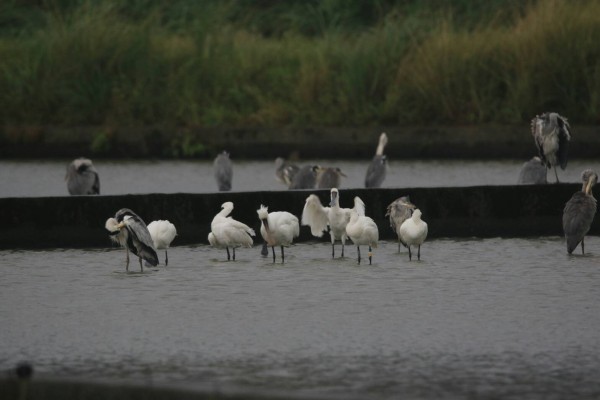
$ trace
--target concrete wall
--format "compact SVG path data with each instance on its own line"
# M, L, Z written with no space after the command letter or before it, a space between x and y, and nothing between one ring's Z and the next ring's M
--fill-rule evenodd
M167 219L176 225L179 234L172 245L206 244L212 218L220 209L220 205L226 201L233 201L235 206L232 216L254 228L259 236L255 243L260 243L259 222L256 211L261 204L268 205L270 211L289 211L300 218L306 197L312 193L317 193L323 203L329 202L329 191L298 190L294 191L243 192L199 194L158 194L111 196L88 196L21 198L0 198L0 248L57 248L106 247L112 246L104 226L106 219L114 215L118 209L126 207L132 209L148 223L156 219ZM378 223L381 239L395 239L385 215L387 205L402 195L410 195L411 199L423 212L423 219L429 224L429 237L519 237L543 235L562 235L562 211L565 204L580 186L575 184L551 184L535 186L499 186L387 189L341 189L341 207L353 207L353 196L360 196L366 204L366 213ZM311 236L308 227L301 227L301 236L298 241L317 240ZM590 234L600 233L597 217ZM329 240L326 234L322 240Z

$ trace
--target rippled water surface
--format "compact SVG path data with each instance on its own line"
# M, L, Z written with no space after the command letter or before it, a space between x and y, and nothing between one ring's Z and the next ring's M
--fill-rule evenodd
M95 160L94 164L100 176L102 194L159 193L196 193L215 192L217 188L213 175L212 162L202 161L117 161ZM484 161L446 160L390 160L387 176L381 187L417 187L499 185L516 184L523 160ZM69 160L57 161L5 161L0 160L0 197L41 196L57 196L68 195L64 176ZM287 188L275 179L275 166L273 161L234 161L233 191L282 190ZM348 176L342 179L342 188L364 188L364 180L369 161L312 160L299 162L299 165L316 164L339 167ZM572 160L566 171L559 171L561 182L580 182L581 171L586 168L600 169L599 160ZM548 172L548 180L554 182L554 172Z
M597 398L600 394L600 239L588 236L585 245L590 254L568 256L560 238L460 240L440 239L424 243L421 262L409 261L405 250L398 255L396 243L383 241L374 252L373 266L355 263L356 248L347 245L345 258L331 260L328 242L301 243L287 249L285 265L260 256L259 247L237 250L237 262L226 262L226 253L204 245L173 247L169 252L169 267L140 272L135 262L126 274L124 250L114 248L98 250L0 251L0 315L2 322L0 346L0 368L5 369L24 359L31 361L40 374L203 386L217 389L230 387L336 398L489 398L536 399Z

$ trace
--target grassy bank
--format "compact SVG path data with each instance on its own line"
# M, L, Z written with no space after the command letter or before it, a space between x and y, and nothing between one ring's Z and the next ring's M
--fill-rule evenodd
M216 127L221 126L357 126L421 124L527 123L533 115L550 109L563 113L575 124L597 124L600 118L600 1L553 0L525 1L339 1L203 1L181 0L170 2L143 0L124 2L90 1L8 1L0 5L0 118L5 125L60 125Z

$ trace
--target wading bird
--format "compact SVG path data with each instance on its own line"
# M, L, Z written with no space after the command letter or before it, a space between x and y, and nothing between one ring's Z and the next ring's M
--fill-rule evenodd
M539 157L536 156L524 163L520 171L518 180L518 184L547 184L547 170L545 165L544 165Z
M582 172L582 182L583 180L582 190L577 192L572 195L571 199L567 202L563 211L562 223L567 245L567 250L570 255L580 242L583 255L584 253L584 238L591 226L596 212L596 200L593 195L592 190L593 186L597 183L598 177L596 173L591 169L587 169Z
M285 160L279 156L275 161L276 175L277 180L284 184L289 188L291 185L294 177L300 168L296 165Z
M388 140L386 133L382 133L379 138L378 147L377 145L376 153L371 162L368 168L365 179L365 188L376 188L380 187L386 176L387 164L386 156L383 153Z
M531 124L531 131L535 141L542 163L549 169L553 168L555 173L556 183L559 183L556 166L559 165L563 170L566 168L568 159L568 145L571 138L570 127L566 118L554 112L547 112L532 119Z
M147 227L153 241L154 246L156 250L165 250L165 266L169 265L168 264L168 255L167 251L177 234L175 225L171 223L167 220L156 220L149 223Z
M368 254L370 266L372 263L372 248L378 246L379 235L377 226L373 220L369 217L365 216L365 204L357 195L354 199L354 207L351 211L351 217L346 227L346 235L352 240L353 244L357 246L358 264L360 264L361 258L360 249L360 245L368 245L369 250Z
M284 246L288 246L292 244L294 238L299 237L299 227L298 218L292 214L284 211L268 213L268 207L261 205L257 213L261 223L261 234L263 238L272 249L273 261L275 264L275 246L281 246L281 253L282 263L284 263Z
M230 159L228 151L224 151L215 158L213 165L214 174L217 184L219 191L227 191L231 190L232 186L232 178L233 172L232 163Z
M208 236L208 241L213 247L220 248L225 248L227 252L227 260L232 259L229 250L231 246L233 254L232 258L235 262L235 249L238 247L245 247L250 248L253 244L252 236L255 236L255 231L243 223L236 220L229 216L234 207L233 202L226 202L222 204L222 210L213 219L211 223L211 231Z
M321 237L329 225L329 232L332 245L332 258L335 258L335 241L340 239L342 246L341 257L344 257L344 248L347 237L346 231L346 227L350 219L351 209L339 208L339 193L337 188L333 188L330 192L331 199L330 202L330 207L324 207L316 195L312 194L306 200L302 215L302 225L310 225L312 236Z
M308 165L300 168L299 171L295 174L289 187L289 189L310 189L315 188L316 184L317 171L320 167L317 165Z
M100 187L99 176L93 165L91 160L82 157L72 161L68 166L65 179L67 182L67 186L68 190L71 195L91 195L100 194Z
M390 225L393 231L397 234L398 238L398 251L400 252L402 244L407 247L406 243L402 240L400 233L400 228L404 222L406 220L411 217L413 211L416 207L410 200L409 196L403 196L388 205L387 210L385 216L389 217Z
M401 241L408 247L409 255L409 260L412 260L411 246L418 246L418 260L420 260L420 249L421 245L426 239L428 232L428 227L426 222L421 219L422 215L421 210L416 209L412 212L412 216L404 221L399 230L400 232Z
M340 168L334 167L319 167L316 172L316 188L323 189L339 188L341 183L341 178L346 176L341 170Z
M158 265L159 261L151 236L144 221L130 209L124 208L118 211L113 218L108 218L105 224L105 228L107 229L112 240L126 249L126 269L128 272L129 260L129 251L138 256L141 270L143 272L142 258L152 266Z

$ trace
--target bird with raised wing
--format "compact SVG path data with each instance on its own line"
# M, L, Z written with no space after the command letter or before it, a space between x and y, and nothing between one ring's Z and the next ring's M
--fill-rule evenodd
M422 212L418 209L414 209L412 216L404 221L400 227L399 232L401 240L408 248L409 254L409 260L412 260L411 246L418 246L418 260L420 260L420 247L427 237L428 231L428 224L422 220Z
M275 246L280 246L282 262L283 264L285 259L284 252L284 247L290 246L295 238L300 235L298 218L292 214L286 211L268 212L268 207L261 205L257 212L261 225L260 231L263 238L272 249L273 259L274 263L276 259L275 252Z
M235 259L235 249L238 247L244 247L248 248L252 247L253 243L252 237L255 236L255 231L245 224L232 218L229 214L233 211L234 205L232 202L226 202L222 204L222 210L216 214L211 223L211 231L208 236L208 240L211 246L218 248L225 248L227 252L227 260ZM232 247L232 257L228 249Z
M382 133L379 138L378 145L376 151L376 153L368 167L365 179L365 188L376 188L380 187L386 177L387 167L387 160L384 154L384 149L388 142L388 138L386 133Z
M100 194L100 185L99 176L91 160L86 158L81 157L72 161L67 167L66 177L68 192L72 195L95 195Z
M152 266L156 266L159 262L152 238L144 221L130 209L125 208L118 210L114 217L106 219L105 228L109 231L110 239L119 244L126 249L126 269L128 272L129 260L129 251L138 256L141 270L143 273L142 259Z
M597 183L598 176L592 169L587 169L582 172L582 189L572 195L571 199L567 202L563 211L562 221L564 234L566 239L568 253L571 254L580 242L583 255L584 253L584 237L589 231L596 213L597 203L593 195L592 190L593 186Z
M369 253L368 251L369 263L371 266L372 262L372 248L376 248L378 245L379 234L377 225L370 217L365 216L365 204L357 195L354 199L354 208L350 211L351 216L346 228L346 234L357 248L358 264L360 264L361 260L360 245L368 245Z
M566 118L554 112L547 112L533 118L531 122L531 131L535 141L542 163L549 169L553 168L555 173L556 183L559 182L556 166L560 166L563 171L566 168L568 159L568 148L571 137L570 127Z
M400 228L404 222L406 220L412 216L412 212L416 207L410 200L409 196L402 196L394 201L388 205L386 215L384 216L389 217L390 225L393 231L397 234L398 238L398 251L400 252L402 244L407 247L406 243L402 239L400 233Z
M174 224L167 220L156 220L149 223L147 227L153 241L154 246L156 250L165 250L165 266L169 265L168 264L168 250L172 242L178 233Z

